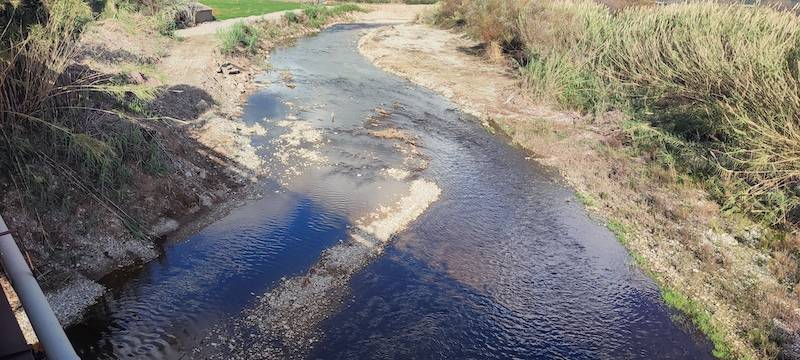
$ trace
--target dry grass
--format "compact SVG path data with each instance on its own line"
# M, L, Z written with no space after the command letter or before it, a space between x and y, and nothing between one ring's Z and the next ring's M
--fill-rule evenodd
M129 110L135 105L153 100L159 90L146 85L129 84L123 76L101 74L75 64L80 36L94 16L86 4L79 0L49 0L42 3L40 8L8 9L2 18L10 30L0 36L0 126L0 168L12 185L10 190L24 195L23 208L30 209L37 214L55 211L68 211L82 201L89 201L117 216L137 235L141 235L137 221L118 205L125 193L124 186L135 171L158 173L165 169L165 155L156 135L136 123L137 119L120 110L109 109L107 105L116 104ZM29 23L31 11L40 11L48 16L40 22Z
M749 7L708 2L659 6L624 6L616 12L605 5L586 0L514 1L481 1L449 0L442 4L437 20L444 24L461 24L475 37L489 45L498 44L521 64L522 75L536 97L564 107L597 113L613 108L626 110L640 120L651 123L655 129L691 145L696 144L707 149L699 154L703 158L683 161L704 162L702 175L718 178L720 200L729 207L748 212L772 224L798 221L790 216L800 203L796 186L800 177L800 99L798 70L800 31L800 20L792 13L765 6Z

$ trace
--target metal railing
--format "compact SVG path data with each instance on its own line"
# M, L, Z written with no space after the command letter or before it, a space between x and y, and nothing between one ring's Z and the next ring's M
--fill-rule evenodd
M35 333L44 349L48 359L57 360L70 360L79 359L50 306L37 281L10 233L4 221L0 215L0 260L13 288L17 294L28 317Z

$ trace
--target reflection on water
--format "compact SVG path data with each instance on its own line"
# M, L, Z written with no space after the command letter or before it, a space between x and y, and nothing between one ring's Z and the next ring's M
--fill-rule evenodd
M396 240L393 248L352 282L353 300L322 329L328 337L318 346L314 355L320 358L585 358L710 358L709 347L672 322L653 283L632 266L629 257L610 232L587 217L569 189L556 182L544 170L526 160L526 154L509 147L484 132L474 122L462 120L457 113L449 113L432 122L406 124L419 130L425 144L433 149L429 173L445 189L441 200Z
M70 329L70 337L85 358L194 358L190 351L213 324L233 320L281 278L305 272L325 248L346 237L348 224L405 191L405 183L381 177L382 170L407 166L394 143L368 135L374 124L366 119L380 107L392 113L379 124L411 132L431 166L418 175L438 183L444 194L411 228L399 235L386 254L353 279L351 300L324 324L324 340L316 346L311 358L710 358L709 346L672 321L652 282L630 265L630 258L607 230L589 219L574 199L574 195L544 169L527 160L525 154L484 131L473 119L466 119L444 99L372 67L355 49L362 25L342 25L276 52L270 59L275 70L263 77L273 84L251 98L243 117L246 122L264 124L269 135L256 141L266 158L276 150L270 140L282 134L274 122L285 117L300 119L323 131L322 153L328 161L287 182L268 180L264 185L265 198L250 203L186 241L166 246L165 255L110 292L84 322ZM283 71L291 73L295 87L284 86L279 80Z

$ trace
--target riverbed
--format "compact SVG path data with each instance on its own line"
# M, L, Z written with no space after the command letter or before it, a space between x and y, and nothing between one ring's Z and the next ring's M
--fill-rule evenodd
M371 25L347 24L338 26L274 52L270 59L272 69L259 79L265 87L250 98L242 119L249 125L261 125L266 131L254 141L271 174L263 180L263 197L245 204L191 238L165 244L162 256L138 271L105 280L111 290L68 335L84 358L325 358L681 358L711 358L709 344L661 302L656 285L638 269L611 233L588 215L558 174L537 164L534 156L510 145L442 97L374 67L357 50L358 39ZM421 185L427 191L417 199L412 196Z

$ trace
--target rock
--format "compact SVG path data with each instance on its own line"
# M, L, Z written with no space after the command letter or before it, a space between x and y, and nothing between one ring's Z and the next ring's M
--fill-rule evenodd
M159 237L167 234L173 232L179 228L180 224L176 220L169 218L161 218L158 222L153 228L151 232L155 237Z
M204 99L200 99L195 105L195 110L199 113L203 113L208 110L210 109L210 105Z
M205 194L202 194L198 196L199 200L199 201L202 206L208 208L212 206L213 204L211 197Z
M736 240L745 245L753 247L757 245L763 236L762 231L758 228L754 228L747 230L737 236Z
M771 336L773 340L781 346L780 358L793 360L800 359L800 337L797 332L790 328L789 326L778 319L773 319L773 327Z
M222 64L221 64L217 72L217 73L221 73L227 75L231 75L238 74L242 72L242 69L236 65L235 65L231 63L224 63Z
M768 264L769 258L767 255L761 253L757 253L753 256L753 260L756 265L760 267L764 267Z
M725 233L717 233L709 229L704 234L705 238L712 243L718 245L724 245L728 246L732 245L736 242L733 236L729 234Z

